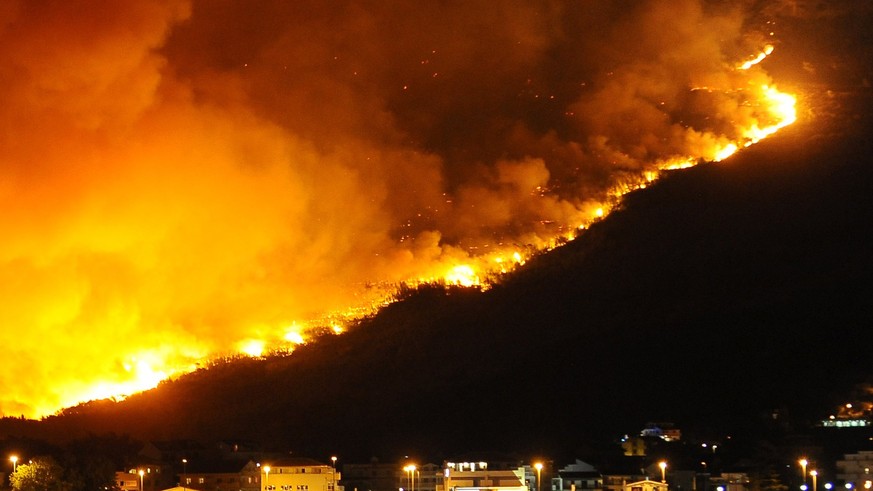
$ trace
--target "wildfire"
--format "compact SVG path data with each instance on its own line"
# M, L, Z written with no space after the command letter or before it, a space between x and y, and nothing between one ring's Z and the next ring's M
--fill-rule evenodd
M737 39L735 11L715 19L694 0L643 2L633 11L645 41L629 50L621 38L595 44L569 31L555 39L552 20L508 1L494 20L471 14L465 1L452 5L456 19L479 18L460 36L455 22L384 23L386 30L370 30L371 20L397 13L381 3L311 17L312 25L273 21L294 31L272 33L224 54L201 52L230 42L188 42L224 34L221 27L228 9L191 9L187 2L159 2L147 9L128 1L106 4L105 25L63 2L32 9L14 9L0 27L0 46L9 80L0 100L0 183L0 299L0 336L8 366L0 375L0 415L43 416L80 402L143 391L226 353L254 357L288 353L321 335L337 335L397 297L398 286L432 283L482 289L536 255L571 241L619 206L624 195L650 186L665 172L723 160L797 120L794 96L778 90L759 65L774 52L772 44L745 60L727 59L721 49ZM593 64L560 81L561 90L544 86L566 74L544 72L585 58ZM492 47L475 35L482 28L493 29ZM674 100L691 82L701 86L682 101ZM173 29L184 22L187 33L173 36ZM395 42L414 30L415 42ZM475 63L500 52L499 62ZM354 16L369 8L367 23ZM276 16L295 11L276 6Z
M626 183L611 190L607 194L612 200L619 199L628 192L645 187L659 178L659 172L689 168L704 160L719 162L733 155L740 149L754 144L796 121L797 117L795 96L780 91L770 85L762 85L759 89L760 103L771 124L761 126L756 122L749 127L741 129L742 138L738 141L721 144L704 151L702 157L680 156L658 164L658 171L645 171L632 183ZM161 381L172 375L190 370L190 368L178 367L166 371L165 367L175 366L170 357L154 353L144 353L142 357L125 365L125 371L131 375L128 381L116 383L98 383L80 390L68 390L70 395L62 404L70 405L83 400L115 397L153 388ZM530 255L511 250L495 252L485 257L466 256L461 263L447 264L443 273L409 280L409 284L416 285L441 281L449 285L487 289L489 285L484 278L498 274L504 274L525 263ZM248 339L238 342L238 353L252 357L260 357L266 354L270 343L263 339ZM305 324L293 322L282 337L287 344L285 350L307 342ZM577 225L577 230L585 230L592 222L608 215L612 205L606 202L593 205L589 220ZM552 240L542 244L539 250L549 250L566 241L575 239L577 234L571 233L558 242ZM759 62L774 50L769 45L762 54L738 67L744 70ZM385 296L383 300L375 301L364 313L370 313L386 303ZM341 324L333 323L329 329L335 334L341 334L346 330ZM343 316L349 320L360 317L363 313L354 309ZM48 414L50 408L44 408L40 412Z
M657 165L660 172L690 168L702 161L720 162L732 156L742 148L748 147L777 132L797 120L796 99L794 95L780 91L770 84L758 86L755 92L763 114L760 120L767 120L771 123L761 126L757 118L749 127L738 129L741 137L738 141L715 144L710 148L703 151L701 156L678 156ZM499 268L488 267L486 262L478 269L467 263L449 266L443 277L445 283L470 287L482 287L481 276L496 273L505 273L509 271L499 257L495 262ZM645 171L634 181L615 187L606 194L613 199L619 199L629 192L640 189L657 180L659 176L658 172ZM577 226L578 230L584 230L594 220L603 218L609 214L610 206L607 202L594 207L592 219ZM762 52L752 59L736 67L741 70L748 70L772 53L774 49L772 45L767 45ZM517 265L524 264L524 259L516 251L513 256ZM565 240L574 240L576 234L567 235ZM421 279L416 283L426 283L435 279ZM545 247L548 251L552 247Z

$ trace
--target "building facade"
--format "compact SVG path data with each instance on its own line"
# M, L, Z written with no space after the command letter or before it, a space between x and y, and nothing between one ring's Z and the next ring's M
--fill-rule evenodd
M397 491L399 487L404 486L401 483L405 473L401 470L403 466L396 463L383 463L376 461L364 464L347 464L343 465L343 478L342 482L344 487L351 491Z
M343 491L338 484L341 478L340 474L333 466L320 463L312 459L304 458L288 458L269 462L264 462L260 467L261 486L259 491Z
M841 459L836 462L837 475L837 479L845 483L851 483L855 489L863 489L870 490L873 486L873 474L870 473L873 468L873 451L861 451L854 454L847 454Z
M219 460L210 462L190 462L179 477L180 488L201 491L258 491L261 487L260 467L252 461Z
M445 465L441 482L436 484L436 491L531 491L526 482L526 470L524 466L513 469L489 469L487 462L450 462Z
M645 479L645 480L630 482L626 482L624 485L623 491L669 491L668 486L666 482L661 482Z
M557 475L551 479L551 491L603 491L603 478L599 472L591 465L577 459L576 462L558 470Z

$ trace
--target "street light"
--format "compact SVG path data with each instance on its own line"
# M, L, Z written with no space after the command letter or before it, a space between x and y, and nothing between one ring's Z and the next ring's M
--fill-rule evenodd
M665 471L667 466L667 462L665 461L661 461L657 464L661 470L662 479L661 481L662 483L666 483L665 475Z
M186 458L182 458L183 468L183 490L184 490L187 483L187 462L188 462Z
M410 491L414 491L414 477L416 469L416 465L413 464L409 464L402 469L407 472L407 479Z
M13 474L16 472L18 457L19 456L13 455L8 459L13 463Z
M269 489L268 481L269 479L270 466L268 465L262 467L265 473L265 475L264 490Z
M540 491L541 473L543 466L542 462L537 462L533 465L537 472L537 491Z
M336 487L336 467L337 457L335 456L331 456L332 468L332 482L331 491L335 491Z
M808 460L805 458L801 458L798 462L802 468L803 482L805 484L807 479L807 475L806 470L808 464Z
M812 470L810 471L810 475L812 478L812 491L817 491L817 478L818 474L817 470Z
M138 473L140 477L140 491L143 491L144 489L144 475L145 473L141 468L138 472Z

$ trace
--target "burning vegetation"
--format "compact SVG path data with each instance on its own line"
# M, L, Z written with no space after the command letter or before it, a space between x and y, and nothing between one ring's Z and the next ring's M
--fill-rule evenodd
M42 416L78 402L140 391L211 358L235 352L255 356L305 343L315 326L340 334L347 320L369 313L390 299L399 286L435 282L487 288L489 279L573 238L616 205L621 196L655 181L661 171L722 159L795 121L795 97L779 90L761 66L775 44L775 27L754 28L758 12L701 0L625 2L463 2L458 4L278 2L156 0L82 7L76 2L8 2L0 8L0 49L3 53L0 149L0 299L0 340L7 351L0 414Z

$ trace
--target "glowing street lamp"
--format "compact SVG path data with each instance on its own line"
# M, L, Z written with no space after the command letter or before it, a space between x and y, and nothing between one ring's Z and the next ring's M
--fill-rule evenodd
M808 464L808 460L805 458L801 458L798 462L802 468L803 482L805 484L807 480L807 474L806 469Z
M812 478L812 491L817 491L817 478L818 474L817 470L811 470L809 474Z
M537 472L537 491L540 491L541 476L541 472L543 468L543 466L542 462L537 462L533 465Z
M144 470L140 469L138 472L138 473L140 477L140 491L143 491L144 489L144 474L145 474Z
M331 456L332 468L332 476L331 491L335 491L336 487L336 467L337 457L335 456Z
M269 489L269 473L271 469L272 468L268 465L262 467L265 473L265 476L264 489L267 490Z
M407 474L407 480L410 491L414 491L414 474L417 468L414 464L410 464L402 468Z
M662 478L661 483L666 483L665 475L665 471L667 466L667 462L665 461L659 461L658 465L661 471Z
M13 473L15 473L16 472L18 457L19 456L13 455L8 459L13 463Z

